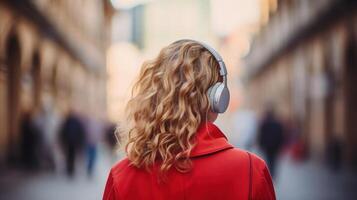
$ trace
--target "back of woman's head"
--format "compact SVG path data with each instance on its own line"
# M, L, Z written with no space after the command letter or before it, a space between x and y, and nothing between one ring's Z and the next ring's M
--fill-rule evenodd
M210 108L207 92L208 88L220 80L219 71L219 65L213 56L202 45L192 41L178 41L162 49L158 56L153 60L143 63L139 77L133 88L132 97L127 106L129 125L130 126L126 148L128 158L134 166L148 168L157 162L160 163L160 171L166 171L172 167L183 172L189 170L191 166L189 155L194 146L194 136L198 127L202 122L207 120L207 115Z

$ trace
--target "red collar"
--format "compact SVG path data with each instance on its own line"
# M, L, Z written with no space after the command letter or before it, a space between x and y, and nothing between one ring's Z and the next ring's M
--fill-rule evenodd
M210 154L218 152L224 150L229 149L234 147L230 144L229 144L226 137L219 128L212 123L210 122L203 122L199 127L197 131L195 140L196 144L196 145L192 151L190 157L196 157Z

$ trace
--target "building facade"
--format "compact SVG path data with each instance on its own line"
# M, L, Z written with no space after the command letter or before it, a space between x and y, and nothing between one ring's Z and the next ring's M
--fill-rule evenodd
M299 129L306 148L312 157L322 158L326 155L331 144L338 142L342 147L342 154L343 160L353 164L357 164L357 126L355 122L357 118L357 108L355 104L357 91L353 84L357 81L356 59L357 19L355 2L350 0L318 0L314 1L298 0L290 0L286 1L277 1L277 9L271 15L267 23L255 37L249 54L245 59L246 68L244 77L250 105L260 114L267 104L273 103L282 118L295 121Z
M56 110L63 117L69 109L74 109L78 112L85 115L92 115L104 119L106 115L106 83L105 54L109 41L108 37L111 21L111 17L114 11L109 1L84 0L76 1L63 0L59 1L47 0L1 0L0 5L0 162L4 163L8 160L16 160L18 152L20 137L19 133L21 117L25 112L34 112L49 107Z

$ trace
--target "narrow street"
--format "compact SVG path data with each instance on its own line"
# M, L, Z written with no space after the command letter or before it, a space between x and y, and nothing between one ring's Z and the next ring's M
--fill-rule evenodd
M96 200L101 199L109 169L113 160L108 156L108 152L101 148L99 154L95 174L94 176L90 178L86 176L85 170L85 166L78 163L77 168L77 172L74 178L69 178L63 173L55 173L57 174L47 172L37 173L28 173L20 171L13 171L11 170L1 175L0 182L0 200L20 200L24 199L31 200L60 200L64 199L69 200L83 199L90 200Z
M62 199L71 200L81 199L92 200L97 200L101 198L108 172L112 162L104 150L102 150L97 165L96 175L92 178L87 177L84 170L79 170L74 179L69 179L63 174L37 173L29 174L24 172L14 171L8 171L6 174L2 174L0 180L0 200L18 200L22 199L33 200L58 200ZM318 163L310 161L303 163L294 163L288 156L284 156L281 160L281 164L278 169L275 184L277 199L290 200L329 200L342 199L347 200L351 199L357 187L357 173L343 171L336 173L332 172L325 167ZM77 166L80 168L85 166Z

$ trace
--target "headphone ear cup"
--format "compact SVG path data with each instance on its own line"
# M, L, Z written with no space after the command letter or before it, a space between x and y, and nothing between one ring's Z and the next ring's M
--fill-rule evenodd
M217 89L216 94L218 98L218 102L217 100L215 109L217 112L218 113L223 113L227 110L230 99L230 94L228 88L222 83Z
M211 111L213 112L217 112L217 101L215 101L215 97L217 92L217 90L222 83L218 82L219 83L216 83L212 86L210 87L208 91L208 95L211 107Z

